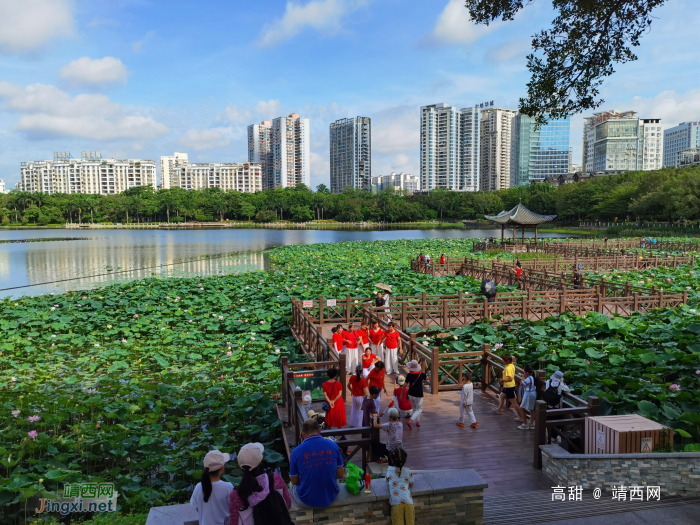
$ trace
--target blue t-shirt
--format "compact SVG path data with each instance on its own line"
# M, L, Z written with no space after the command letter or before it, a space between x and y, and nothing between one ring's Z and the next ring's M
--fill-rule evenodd
M323 438L319 433L308 437L292 451L290 462L290 476L299 476L299 483L297 487L297 496L305 505L313 507L327 507L335 500L340 490L337 481L337 467L344 467L344 461L340 450L336 443Z

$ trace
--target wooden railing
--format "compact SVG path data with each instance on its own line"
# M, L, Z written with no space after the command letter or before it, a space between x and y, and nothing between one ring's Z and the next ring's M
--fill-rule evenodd
M635 239L611 239L607 241L586 239L568 239L564 240L550 239L541 239L537 241L533 239L506 239L502 242L499 240L474 242L473 251L484 251L488 249L494 249L508 251L521 251L551 253L573 253L575 249L579 255L587 249L592 256L592 250L615 250L642 249L641 238ZM657 238L656 245L645 243L644 250L675 251L686 252L700 250L700 241L674 241Z
M281 367L283 380L282 391L282 404L281 409L286 412L286 422L291 430L292 440L291 444L285 435L285 446L289 457L292 449L303 441L302 430L305 414L303 407L302 392L295 388L293 376L295 370L308 369L316 370L321 369L327 369L340 365L340 375L338 379L343 387L343 397L345 401L346 391L345 354L341 354L339 361L293 363L288 363L287 357L282 357ZM352 451L345 456L346 461L350 461L358 452L362 451L361 455L362 469L366 472L368 462L371 458L371 434L378 431L370 427L349 427L336 430L324 430L320 433L324 437L346 438L338 441L338 445L344 449L352 447ZM361 438L354 437L359 434Z

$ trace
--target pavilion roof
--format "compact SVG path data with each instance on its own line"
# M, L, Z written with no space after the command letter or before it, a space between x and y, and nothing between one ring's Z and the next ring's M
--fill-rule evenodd
M529 210L520 203L515 207L508 211L503 211L494 216L485 216L486 219L501 225L524 226L532 226L551 221L555 219L557 215L540 215Z

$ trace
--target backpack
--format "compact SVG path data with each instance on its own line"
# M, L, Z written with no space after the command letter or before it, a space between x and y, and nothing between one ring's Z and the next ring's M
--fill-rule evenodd
M267 473L270 491L267 497L262 501L253 507L253 522L258 525L293 525L291 518L284 499L274 487L274 477L273 473Z
M550 382L550 386L545 391L542 398L548 406L553 407L558 407L560 399L560 396L558 390L558 386L552 386Z

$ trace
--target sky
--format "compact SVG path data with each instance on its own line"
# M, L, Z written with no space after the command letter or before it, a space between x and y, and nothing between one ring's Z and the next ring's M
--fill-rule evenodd
M240 0L183 1L179 0L0 0L0 176L11 189L20 178L20 162L53 158L53 152L68 151L79 158L81 151L100 151L103 157L153 159L186 151L191 162L235 162L247 160L247 125L296 112L311 120L311 185L329 184L329 124L335 120L355 116L371 116L373 176L402 171L419 175L419 107L442 102L461 108L492 99L497 107L516 109L530 76L525 66L532 35L549 26L554 16L550 2L539 0L528 6L511 22L498 22L487 27L472 25L462 0L266 0L259 2ZM617 67L617 72L606 81L601 92L605 102L599 110L635 110L643 118L661 118L665 128L700 118L700 47L696 44L700 15L694 0L669 0L654 12L653 24L636 50L640 60ZM583 114L572 117L573 164L580 164Z

